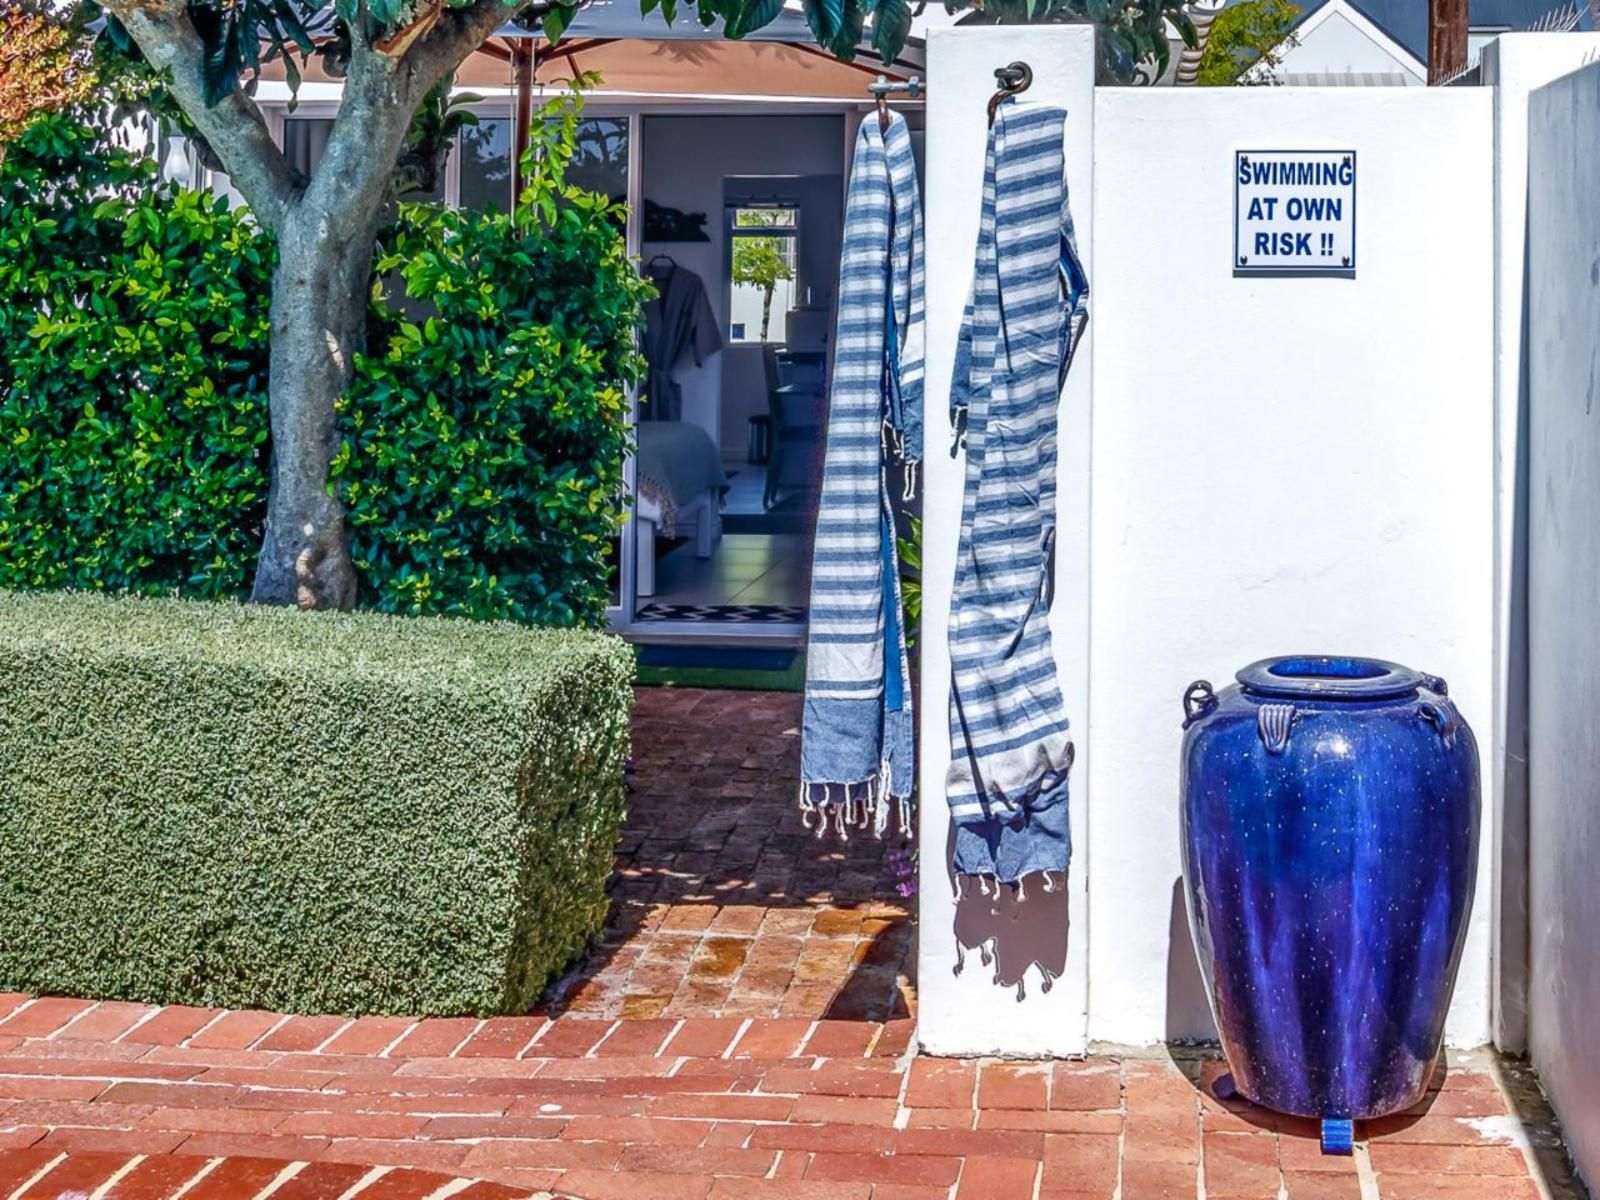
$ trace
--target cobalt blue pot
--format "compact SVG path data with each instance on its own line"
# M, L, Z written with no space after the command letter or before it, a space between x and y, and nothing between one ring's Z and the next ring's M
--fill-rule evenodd
M1368 1118L1407 1108L1424 1096L1436 1061L1468 923L1475 881L1480 817L1478 753L1474 736L1447 696L1445 681L1387 662L1338 656L1265 659L1237 672L1237 684L1216 693L1202 680L1188 690L1182 765L1184 878L1191 929L1223 1046L1238 1092L1272 1110L1313 1118Z

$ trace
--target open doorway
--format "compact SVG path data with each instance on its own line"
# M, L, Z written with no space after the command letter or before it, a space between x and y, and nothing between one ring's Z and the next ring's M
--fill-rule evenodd
M820 486L828 359L842 230L844 117L832 115L646 116L642 122L643 263L661 293L645 348L652 364L638 425L635 622L646 625L685 622L713 629L797 633L805 621L812 530Z

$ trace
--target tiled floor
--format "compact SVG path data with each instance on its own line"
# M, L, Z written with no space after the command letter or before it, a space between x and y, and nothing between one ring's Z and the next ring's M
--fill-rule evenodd
M798 696L665 690L641 691L636 722L636 788L606 944L548 1013L488 1020L302 1017L0 994L0 1200L386 1200L550 1196L611 1200L1580 1200L1547 1113L1525 1073L1483 1054L1460 1056L1414 1112L1362 1126L1354 1157L1321 1156L1311 1123L1216 1099L1209 1089L1223 1065L1200 1051L1113 1053L1065 1063L926 1059L915 1053L909 919L893 895L882 844L855 840L845 848L809 841L792 810Z
M806 552L807 538L795 534L727 533L716 543L711 558L697 558L692 540L676 546L656 563L656 592L647 599L657 604L686 604L793 605L806 603L809 583L809 556Z

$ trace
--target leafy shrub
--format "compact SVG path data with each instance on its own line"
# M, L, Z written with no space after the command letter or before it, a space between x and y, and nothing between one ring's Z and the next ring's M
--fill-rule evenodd
M33 123L0 165L0 587L81 589L217 597L247 595L260 543L270 449L266 393L272 241L219 198L157 182L150 159L115 147L106 133L59 115ZM602 623L608 594L606 551L621 518L628 390L637 370L634 335L646 286L628 260L612 203L563 182L577 139L577 105L557 100L535 124L524 203L509 217L405 204L380 242L368 347L339 410L344 443L333 465L334 484L347 503L362 606L403 613L447 613L560 625Z
M1224 9L1212 23L1198 68L1197 83L1202 86L1230 86L1241 82L1252 68L1263 62L1269 67L1276 66L1286 52L1298 43L1293 30L1302 9L1289 0L1242 0ZM1259 82L1273 83L1270 76Z
M621 816L632 668L629 648L606 635L440 619L398 619L375 614L312 614L219 603L0 591L0 675L7 683L0 738L0 989L306 1012L494 1013L523 1011L600 928Z
M35 120L10 147L0 167L0 587L60 587L219 596L243 593L252 570L265 508L266 370L271 244L220 198L157 183L152 161L114 146L107 135L62 114Z
M532 125L539 142L530 150L528 191L510 216L408 204L382 240L376 270L394 291L380 296L377 322L340 411L348 435L332 472L349 512L353 555L362 579L361 604L390 612L455 613L559 625L602 623L609 590L603 559L620 520L630 383L637 375L636 331L647 286L628 259L612 202L562 181L576 145L577 106L558 100Z

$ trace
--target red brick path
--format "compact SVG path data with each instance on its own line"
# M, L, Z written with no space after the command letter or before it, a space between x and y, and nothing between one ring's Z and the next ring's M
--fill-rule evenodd
M89 1196L110 1200L169 1197L204 1166L211 1172L183 1197L250 1195L297 1167L273 1198L427 1196L442 1186L434 1171L592 1200L1024 1200L1187 1198L1258 1200L1426 1200L1445 1197L1533 1200L1539 1194L1496 1079L1480 1062L1456 1068L1416 1114L1375 1124L1356 1158L1323 1158L1309 1124L1214 1100L1200 1086L1220 1069L1212 1059L1102 1058L1052 1064L934 1060L913 1055L910 1024L726 1018L592 1020L579 1017L357 1022L5 996L0 1006L0 1142L0 1196ZM54 1161L56 1167L23 1193L12 1191Z
M1543 1123L1524 1129L1490 1059L1465 1058L1414 1114L1372 1124L1353 1159L1323 1158L1310 1125L1213 1099L1205 1087L1221 1069L1215 1059L1115 1056L1060 1063L936 1060L914 1054L907 915L890 896L880 844L865 840L840 851L807 842L790 810L798 697L645 690L638 705L637 784L610 930L600 954L570 982L567 1012L492 1020L302 1017L0 994L0 1200L232 1200L390 1200L547 1194L591 1200L1530 1200L1571 1190L1540 1186L1555 1134Z
M645 688L636 694L634 790L622 841L614 907L604 944L566 991L569 1012L598 1017L740 1016L883 1020L911 1015L912 920L883 859L893 843L862 836L845 843L818 842L803 829L793 800L798 772L800 697L792 694Z

